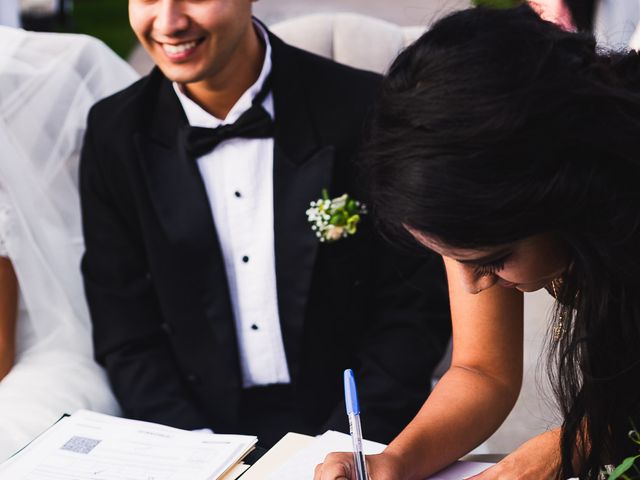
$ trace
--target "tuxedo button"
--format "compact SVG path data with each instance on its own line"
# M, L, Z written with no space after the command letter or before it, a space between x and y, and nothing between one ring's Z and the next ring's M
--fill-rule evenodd
M171 324L167 322L163 322L161 325L161 329L168 335L172 335L174 332L174 330Z
M356 288L360 287L362 283L361 280L355 280L353 283L353 288Z
M197 374L193 373L188 373L190 374L187 374L186 378L188 382L194 385L197 385L201 383L201 379L200 378Z
M249 262L249 258L248 256L244 256L243 255L242 260L244 263L248 263Z

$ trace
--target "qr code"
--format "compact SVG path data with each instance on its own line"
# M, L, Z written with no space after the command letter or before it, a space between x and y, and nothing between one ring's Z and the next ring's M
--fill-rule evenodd
M62 450L66 450L82 454L87 454L91 452L101 441L88 438L74 436L64 444L61 448Z

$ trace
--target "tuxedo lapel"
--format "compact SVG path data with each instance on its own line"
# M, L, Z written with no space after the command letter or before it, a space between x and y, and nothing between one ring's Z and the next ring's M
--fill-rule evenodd
M153 113L148 118L150 127L135 136L138 155L153 208L172 247L186 260L185 270L194 278L196 284L202 285L202 301L203 315L213 327L218 344L229 345L225 349L231 353L227 361L237 363L236 340L226 275L223 259L206 191L196 163L186 155L183 143L182 127L187 124L187 119L169 81L162 77L159 81L155 106L148 110Z
M330 189L335 151L333 145L322 145L314 130L313 109L310 100L310 92L298 70L295 60L296 51L271 34L272 57L273 61L272 74L275 118L274 149L274 219L276 272L279 312L290 372L295 379L298 373L303 324L319 242L307 220L306 212L311 202L320 198L323 189Z
M163 78L160 82L156 106L150 119L151 125L148 131L136 134L135 139L144 176L156 213L171 243L187 246L210 245L215 238L215 231L206 192L196 163L188 158L182 145L181 129L187 124L187 120L169 81Z

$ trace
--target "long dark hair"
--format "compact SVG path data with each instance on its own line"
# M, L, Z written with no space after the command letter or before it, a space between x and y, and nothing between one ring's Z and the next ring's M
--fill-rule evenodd
M362 162L373 210L383 232L395 241L407 239L406 226L429 234L456 248L476 248L504 244L538 233L553 232L566 244L572 262L563 279L554 317L565 326L559 341L551 341L550 356L555 360L550 372L564 419L561 443L562 462L557 475L596 478L602 465L616 463L633 451L634 444L626 437L640 411L640 108L640 61L637 54L599 55L592 35L566 32L541 19L527 6L509 10L471 9L443 18L397 58L387 75ZM578 472L571 466L573 457L580 458Z

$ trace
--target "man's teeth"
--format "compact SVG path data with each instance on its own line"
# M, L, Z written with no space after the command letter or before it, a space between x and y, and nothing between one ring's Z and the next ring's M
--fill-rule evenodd
M197 41L192 41L190 42L184 43L176 45L164 44L163 45L164 50L169 54L173 55L182 53L196 46Z

